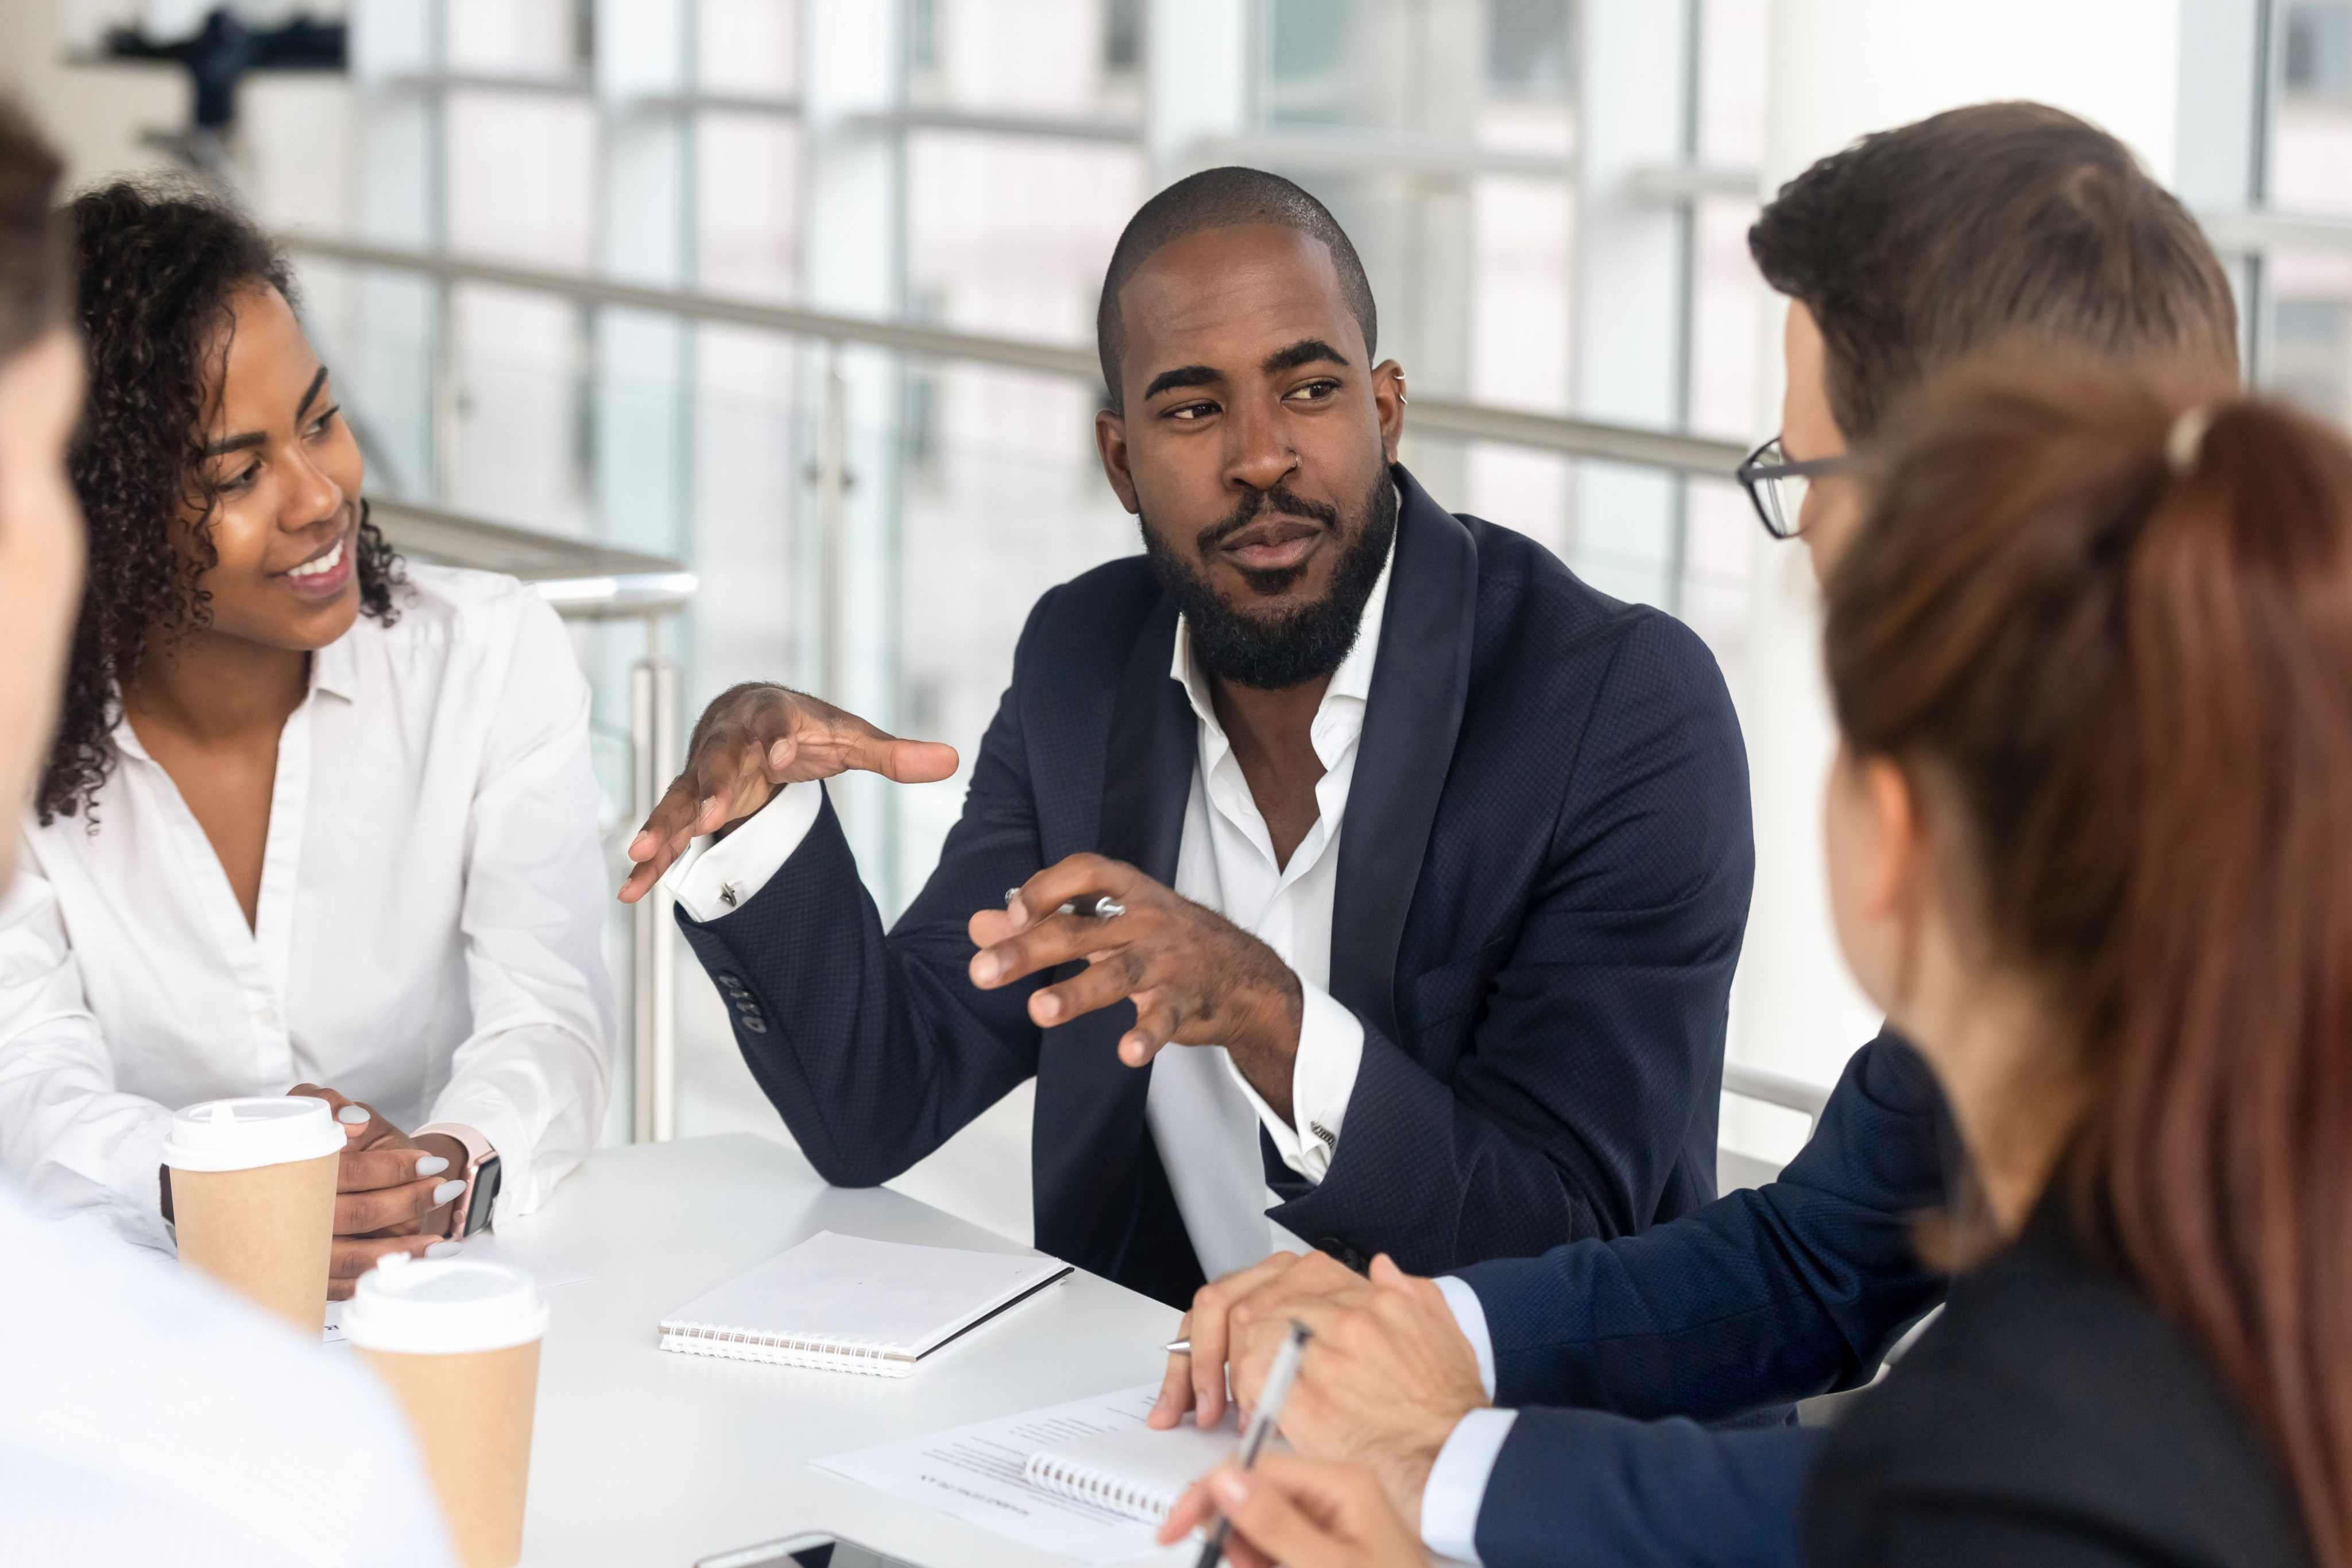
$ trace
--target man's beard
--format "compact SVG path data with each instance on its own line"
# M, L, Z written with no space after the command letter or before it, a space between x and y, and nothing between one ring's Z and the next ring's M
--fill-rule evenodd
M1355 645L1365 607L1384 567L1398 521L1397 488L1383 465L1360 510L1362 528L1334 569L1328 591L1321 599L1278 615L1260 616L1238 612L1217 596L1202 566L1221 543L1266 512L1314 519L1337 533L1340 519L1336 508L1293 495L1282 486L1247 493L1234 515L1199 531L1194 561L1186 559L1144 520L1141 532L1155 575L1188 622L1192 649L1205 673L1255 689L1281 689L1330 675ZM1305 573L1306 564L1275 570L1237 568L1254 592L1266 597L1285 591Z

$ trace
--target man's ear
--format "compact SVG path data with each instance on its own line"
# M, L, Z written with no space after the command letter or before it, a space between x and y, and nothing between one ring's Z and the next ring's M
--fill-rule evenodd
M1095 423L1095 439L1107 478L1126 511L1132 515L1140 512L1130 466L1123 417L1106 409L1097 412Z
M1392 359L1379 363L1372 371L1372 388L1385 459L1391 464L1397 462L1407 400L1405 375L1400 363Z

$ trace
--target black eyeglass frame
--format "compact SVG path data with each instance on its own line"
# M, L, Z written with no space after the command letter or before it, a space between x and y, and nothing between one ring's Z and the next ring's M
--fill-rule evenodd
M1763 486L1785 478L1811 478L1851 471L1856 462L1853 455L1847 454L1798 462L1769 463L1762 461L1766 455L1780 448L1780 437L1777 434L1759 445L1734 471L1768 535L1777 540L1797 538L1801 527L1792 519L1785 529L1774 523L1775 507L1767 503Z

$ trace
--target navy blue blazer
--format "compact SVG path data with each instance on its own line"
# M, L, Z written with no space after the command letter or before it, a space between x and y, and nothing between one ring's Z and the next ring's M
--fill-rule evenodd
M1361 1019L1366 1038L1345 1129L1326 1179L1309 1186L1260 1141L1277 1223L1349 1259L1385 1250L1421 1274L1541 1249L1567 1237L1629 1235L1711 1198L1727 997L1749 899L1753 858L1744 747L1720 672L1697 637L1670 616L1599 594L1524 536L1442 509L1398 466L1402 507L1380 648L1339 847L1328 991ZM1203 1281L1144 1116L1149 1075L1115 1056L1133 1009L1124 1004L1041 1031L1025 1015L1032 983L983 993L969 984L968 917L1045 865L1087 850L1121 858L1171 885L1195 763L1196 720L1171 669L1177 612L1140 556L1112 561L1045 594L1020 637L1011 685L977 754L963 812L923 891L886 935L828 803L803 844L752 900L712 923L679 922L728 999L746 1061L817 1169L836 1185L874 1185L905 1171L1024 1078L1036 1076L1033 1193L1039 1249L1181 1306Z
M1566 1564L1795 1564L1800 1502L1823 1434L1819 1428L1711 1431L1697 1424L1853 1385L1872 1375L1895 1338L1941 1298L1945 1281L1917 1261L1911 1229L1917 1216L1945 1201L1958 1147L1944 1101L1925 1062L1899 1038L1885 1032L1851 1058L1810 1142L1773 1183L1732 1194L1636 1239L1572 1243L1537 1258L1486 1262L1457 1270L1477 1293L1495 1344L1497 1405L1523 1407L1492 1470L1475 1539L1487 1568Z

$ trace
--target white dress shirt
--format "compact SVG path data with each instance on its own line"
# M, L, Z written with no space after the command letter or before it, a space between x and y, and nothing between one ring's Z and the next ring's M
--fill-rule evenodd
M446 1568L452 1550L407 1428L381 1385L345 1356L331 1356L202 1278L80 1225L40 1217L3 1180L0 1186L0 1559L46 1568L118 1568L130 1563L170 1563L174 1568Z
M160 1151L174 1108L215 1097L281 1094L301 1081L332 1087L411 1130L431 1121L476 1129L502 1157L499 1214L529 1212L595 1142L604 1116L612 1005L599 937L609 894L596 830L598 795L588 753L588 691L562 624L540 596L507 577L413 564L392 626L366 617L311 659L310 691L281 731L256 919L250 928L203 828L126 721L113 732L120 758L89 814L26 821L19 875L0 900L0 1163L47 1208L95 1210L134 1241L170 1246L159 1208Z
M1179 619L1170 674L1187 692L1199 728L1173 891L1218 912L1270 946L1297 975L1304 997L1301 1034L1292 1076L1293 1120L1284 1121L1244 1080L1222 1047L1171 1047L1154 1059L1146 1115L1199 1263L1211 1279L1259 1261L1272 1249L1303 1250L1303 1244L1266 1216L1277 1199L1265 1186L1258 1134L1263 1126L1286 1165L1313 1184L1322 1181L1338 1146L1362 1055L1362 1023L1328 993L1338 845L1380 642L1391 568L1385 564L1362 615L1355 644L1330 680L1311 725L1311 741L1326 770L1316 789L1319 817L1285 864L1277 864L1267 829L1210 700L1208 682L1192 653L1188 622ZM698 922L719 918L755 896L800 843L819 812L821 784L792 784L724 840L698 839L667 874L665 885Z

